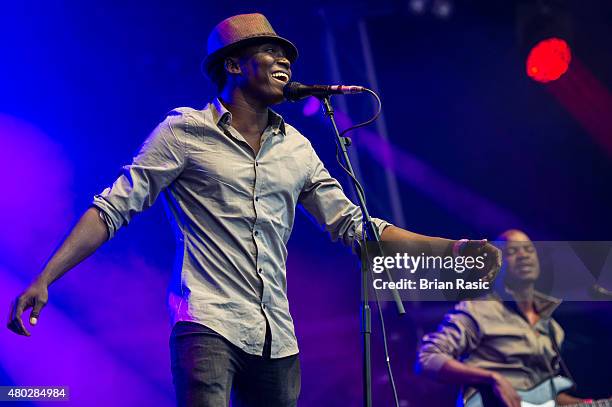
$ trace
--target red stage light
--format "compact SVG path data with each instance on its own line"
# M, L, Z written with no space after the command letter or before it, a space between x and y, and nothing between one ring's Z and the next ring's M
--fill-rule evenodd
M557 38L550 38L537 43L531 50L527 58L526 68L528 76L537 81L545 83L556 80L564 74L568 69L571 58L571 51L569 46L564 40Z

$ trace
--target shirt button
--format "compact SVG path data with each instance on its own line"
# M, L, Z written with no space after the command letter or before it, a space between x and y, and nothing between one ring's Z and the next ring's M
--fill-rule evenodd
M263 273L263 269L261 268L259 268L258 271L258 273L261 273L259 274Z
M259 197L255 197L255 201L259 201Z
M257 232L256 230L254 233L255 236L258 236L259 234L258 230Z
M255 165L258 166L259 166L259 164L256 160Z
M265 309L266 309L266 304L264 303L262 303L262 308Z

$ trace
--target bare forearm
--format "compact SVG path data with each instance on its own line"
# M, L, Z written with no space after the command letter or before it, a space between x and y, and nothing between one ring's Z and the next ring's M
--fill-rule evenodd
M450 254L452 246L455 241L448 239L423 235L419 234L394 226L388 226L382 231L381 240L385 242L400 242L404 245L413 246L422 250L425 248L430 248L432 254Z
M95 252L108 238L108 233L106 225L99 216L99 209L92 207L85 212L71 231L68 236L52 256L41 272L37 279L47 285L49 285L58 279L68 271Z
M472 386L490 386L494 394L503 405L509 407L521 407L521 398L510 382L499 373L467 365L454 359L450 359L444 364L439 371L439 379L451 383Z
M480 368L467 365L454 359L449 359L438 372L437 379L449 383L463 385L473 385L490 384L494 383L496 373Z
M409 240L418 242L431 243L449 244L454 242L453 240L442 238L418 234L395 226L391 225L384 229L381 237L383 241L400 241Z
M405 252L419 255L421 254L437 256L446 256L453 255L470 256L474 258L482 256L481 261L486 257L485 266L480 277L488 281L493 281L498 272L501 267L502 258L501 251L486 240L467 240L463 239L458 241L443 238L426 236L412 232L393 226L388 226L382 231L381 240L385 242L399 244L396 248Z
M15 333L26 336L31 336L22 319L22 315L27 309L33 308L30 317L30 325L36 325L41 311L48 301L48 286L58 279L68 271L90 255L108 239L108 231L105 223L99 216L99 209L90 207L83 215L57 250L52 256L36 279L11 304L7 327Z

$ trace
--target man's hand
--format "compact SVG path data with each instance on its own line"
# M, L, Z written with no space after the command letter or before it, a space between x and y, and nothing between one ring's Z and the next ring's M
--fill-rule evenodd
M41 311L48 301L48 285L44 282L40 280L36 280L20 295L19 295L11 305L7 327L15 333L26 336L31 336L30 332L26 328L21 315L30 308L32 308L30 315L29 322L33 326L37 324Z
M482 277L483 281L493 282L500 270L502 263L502 251L490 243L485 239L482 240L466 240L458 241L454 246L453 251L457 251L459 255L464 256L476 257L480 256L484 257L485 265L484 271L485 275Z
M7 327L19 335L30 336L22 320L22 313L32 307L29 323L33 326L37 324L41 310L46 304L48 300L48 286L90 255L108 239L108 230L105 222L101 219L99 209L91 207L84 214L73 228L67 237L50 259L39 275L22 294L17 297L11 306Z
M518 393L512 386L508 380L498 373L494 373L493 376L492 388L495 395L503 404L506 407L521 407L521 399Z

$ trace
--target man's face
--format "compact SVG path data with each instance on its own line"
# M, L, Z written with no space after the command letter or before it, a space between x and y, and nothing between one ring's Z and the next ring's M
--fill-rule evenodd
M279 44L272 42L267 42L249 47L242 51L240 57L236 59L240 69L237 78L238 82L238 86L251 95L262 101L267 105L277 104L284 100L283 91L284 87L291 77L290 61L287 59L286 52Z
M535 247L529 238L523 233L517 231L507 236L506 246L503 251L504 259L507 265L506 274L506 283L510 285L518 283L518 284L533 283L537 280L540 274L540 268L538 256Z

